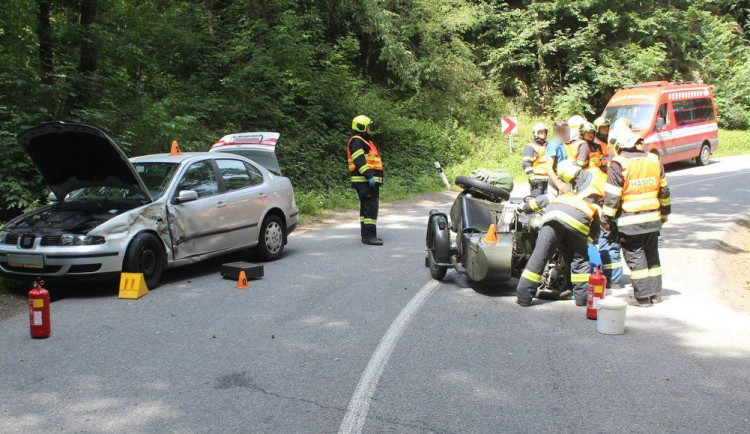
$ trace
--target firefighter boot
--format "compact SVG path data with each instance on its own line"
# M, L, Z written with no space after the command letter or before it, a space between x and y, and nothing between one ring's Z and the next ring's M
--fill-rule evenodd
M362 239L362 243L368 245L380 246L384 244L381 238L375 237L363 237Z

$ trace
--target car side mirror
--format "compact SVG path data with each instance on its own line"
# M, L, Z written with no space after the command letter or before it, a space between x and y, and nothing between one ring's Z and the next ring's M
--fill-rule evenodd
M198 199L198 195L196 191L190 190L181 190L178 194L176 201L178 203L185 203L197 200Z
M660 130L664 128L666 124L665 119L661 118L657 118L655 122L655 128L656 130Z
M58 202L58 198L57 197L54 193L55 192L50 192L47 197L50 203L54 203Z

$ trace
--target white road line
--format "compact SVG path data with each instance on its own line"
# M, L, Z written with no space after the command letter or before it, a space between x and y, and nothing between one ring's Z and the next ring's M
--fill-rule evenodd
M339 429L339 434L359 434L362 430L368 413L370 402L385 367L391 355L401 336L423 304L441 284L437 280L431 280L412 298L399 314L382 338L363 373L355 391L347 407L347 411Z
M669 188L675 188L698 183L702 183L708 181L719 179L736 176L750 174L750 172L739 172L741 173L737 173L721 176L705 179L674 185L670 185Z

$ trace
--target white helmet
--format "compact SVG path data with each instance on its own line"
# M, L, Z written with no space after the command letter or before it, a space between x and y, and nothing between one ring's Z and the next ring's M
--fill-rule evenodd
M587 121L584 117L579 115L575 115L570 117L568 121L568 125L570 129L570 140L572 141L580 137L580 127Z
M535 141L536 140L540 137L538 137L538 133L539 131L543 131L548 132L548 128L545 124L540 122L533 126L533 137Z
M644 140L639 136L631 132L628 133L624 133L617 136L616 143L615 143L618 148L623 149L636 149L638 144Z
M620 145L618 142L621 137L625 138L633 134L631 127L631 123L629 119L625 117L620 117L614 122L610 131L609 140L610 144Z

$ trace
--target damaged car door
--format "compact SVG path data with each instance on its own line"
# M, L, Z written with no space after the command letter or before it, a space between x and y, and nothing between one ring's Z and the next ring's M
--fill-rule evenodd
M215 171L211 160L202 160L191 164L187 167L177 185L167 206L175 260L197 257L204 254L222 250L226 247L217 232L217 228L221 226L221 222L224 203L217 180Z

